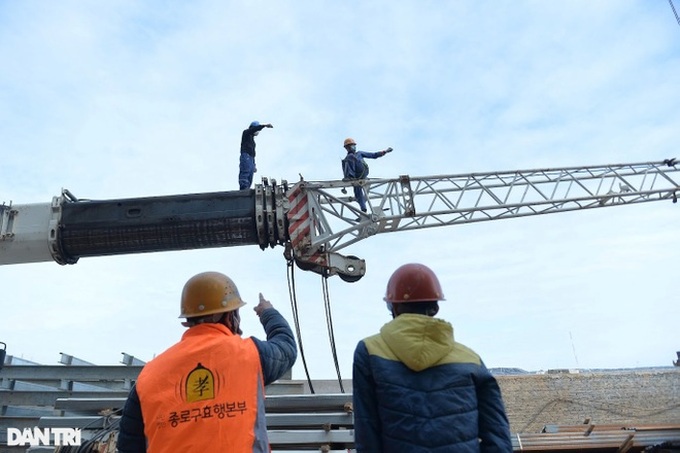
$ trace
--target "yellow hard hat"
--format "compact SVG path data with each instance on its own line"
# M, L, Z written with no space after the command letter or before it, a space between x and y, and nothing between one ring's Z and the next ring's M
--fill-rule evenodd
M231 279L225 275L218 272L205 272L196 275L187 281L183 289L181 299L181 311L180 318L188 318L226 312L234 311L245 305L239 294L237 287Z
M354 139L352 138L345 138L343 146L345 147L349 145L356 145L356 143Z

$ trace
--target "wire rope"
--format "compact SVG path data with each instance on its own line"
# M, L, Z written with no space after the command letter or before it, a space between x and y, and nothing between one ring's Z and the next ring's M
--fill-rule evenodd
M328 275L324 274L322 277L322 287L324 299L324 304L326 316L326 320L328 333L335 367L339 385L340 387L341 393L345 393L342 381L341 375L335 342L330 297L328 285Z
M303 364L307 380L311 394L315 393L309 372L304 351L299 320L299 314L296 293L293 259L289 259L287 265L287 276L289 295L296 334L298 342L298 347Z
M118 409L110 413L104 414L85 425L79 429L83 430L87 429L94 424L103 419L104 421L102 429L95 431L89 439L82 441L79 446L68 446L58 447L54 452L61 453L89 453L99 451L99 447L98 443L101 441L106 442L110 442L110 436L119 430L120 418L112 418L122 414L122 409Z
M675 16L676 20L678 23L679 26L680 24L680 17L679 17L677 12L675 8L672 0L668 0L672 10Z

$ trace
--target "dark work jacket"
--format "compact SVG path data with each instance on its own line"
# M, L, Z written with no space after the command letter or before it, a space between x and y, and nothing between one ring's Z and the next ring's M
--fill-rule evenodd
M353 369L353 392L355 443L357 452L423 453L484 452L513 452L509 424L505 411L499 386L476 353L453 339L453 327L445 320L417 314L402 314L384 326L378 334L360 341L355 349Z
M280 378L293 366L297 356L297 349L293 333L284 317L274 307L261 312L260 319L266 333L267 342L251 337L259 353L263 377L264 385L268 385ZM135 386L133 386L126 401L120 421L120 430L117 445L119 453L141 453L146 452L146 441L144 433L144 424L139 397ZM238 366L238 358L235 358L235 366Z
M256 154L255 147L256 149L256 144L254 138L254 133L262 130L266 126L262 125L257 126L253 126L243 131L242 136L241 144L241 148L240 152L248 154L254 158Z
M385 155L384 151L375 152L358 151L354 152L348 152L346 156L342 161L343 175L343 179L364 179L368 177L369 172L369 168L363 158L367 158L376 159Z

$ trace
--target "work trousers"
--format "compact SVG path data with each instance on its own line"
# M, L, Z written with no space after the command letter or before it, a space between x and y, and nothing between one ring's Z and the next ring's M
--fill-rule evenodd
M256 172L256 168L255 164L254 157L246 153L241 153L240 155L239 174L238 178L239 182L239 190L243 190L251 188L254 173Z

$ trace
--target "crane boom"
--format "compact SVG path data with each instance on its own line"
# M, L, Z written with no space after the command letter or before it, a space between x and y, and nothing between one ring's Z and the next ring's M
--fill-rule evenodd
M347 182L328 182L300 181L290 190L289 231L292 245L303 262L315 262L322 267L330 264L323 261L324 256L336 256L338 251L370 236L380 233L404 231L536 215L665 200L676 202L680 185L676 159L667 159L662 161L625 164L555 168L418 177L403 176L393 179L370 179L351 182L364 187L370 212L363 213L343 189ZM340 277L348 277L348 272L340 272ZM352 276L344 279L352 281Z
M271 202L263 199L265 193L272 198L272 187L268 185L266 190L259 186L251 190L109 200L78 199L66 189L50 203L19 205L0 205L0 264L10 264L47 261L53 260L60 264L74 264L82 257L249 245L272 246L283 243L286 234L282 224L270 225L265 221L272 216L263 214L264 209L271 209ZM276 197L284 198L278 191L277 187Z
M259 244L261 249L285 245L284 255L303 269L326 275L338 275L345 281L357 281L365 274L365 261L357 257L341 255L339 251L361 240L376 234L579 210L665 200L676 202L679 186L675 158L654 162L414 177L405 175L392 179L370 179L351 181L300 181L290 187L286 181L278 184L265 178L251 190L98 201L78 199L66 189L50 203L23 205L0 205L0 265L54 260L61 264L74 264L81 257ZM347 193L347 187L359 185L365 190L370 211L364 213Z

